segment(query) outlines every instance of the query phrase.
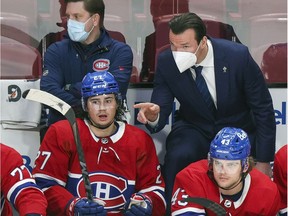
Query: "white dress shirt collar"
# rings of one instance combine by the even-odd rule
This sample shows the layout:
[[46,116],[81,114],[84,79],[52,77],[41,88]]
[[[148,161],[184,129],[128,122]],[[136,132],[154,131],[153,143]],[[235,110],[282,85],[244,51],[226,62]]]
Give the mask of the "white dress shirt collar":
[[203,60],[203,61],[198,64],[195,64],[196,67],[200,65],[204,67],[214,67],[214,61],[213,48],[210,40],[208,39],[207,38],[208,51],[206,56]]

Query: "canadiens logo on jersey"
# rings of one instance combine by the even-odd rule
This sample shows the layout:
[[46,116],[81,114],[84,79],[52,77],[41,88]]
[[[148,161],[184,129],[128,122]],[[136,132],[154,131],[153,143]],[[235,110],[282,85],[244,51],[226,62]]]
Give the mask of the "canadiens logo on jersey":
[[[126,201],[131,195],[134,190],[134,185],[129,186],[128,181],[128,180],[122,177],[118,176],[108,173],[100,172],[96,172],[98,173],[90,173],[89,176],[94,196],[101,199],[101,200],[105,201],[106,205],[105,204],[105,209],[118,209],[124,206],[124,205]],[[81,178],[77,185],[76,192],[77,196],[82,196],[86,194],[85,189],[83,178]]]
[[110,64],[110,60],[106,59],[98,59],[94,61],[93,66],[93,70],[96,71],[105,71],[109,69]]

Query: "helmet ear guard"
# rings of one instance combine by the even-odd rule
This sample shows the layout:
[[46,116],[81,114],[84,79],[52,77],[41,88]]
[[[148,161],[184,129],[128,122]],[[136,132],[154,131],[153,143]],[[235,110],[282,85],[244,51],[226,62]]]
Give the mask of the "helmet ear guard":
[[116,94],[115,92],[115,98],[117,102],[117,103],[120,107],[122,104],[122,97],[120,92]]
[[210,153],[209,151],[207,156],[208,164],[208,169],[211,173],[213,170],[213,158],[211,158]]
[[86,106],[87,100],[85,100],[82,96],[81,98],[81,103],[83,111],[87,112],[87,104]]
[[241,161],[242,165],[242,168],[244,173],[247,172],[247,171],[249,167],[249,159],[247,156],[247,158]]
[[211,163],[212,165],[212,159],[210,155],[210,152],[208,152],[207,157],[208,163],[208,167]]

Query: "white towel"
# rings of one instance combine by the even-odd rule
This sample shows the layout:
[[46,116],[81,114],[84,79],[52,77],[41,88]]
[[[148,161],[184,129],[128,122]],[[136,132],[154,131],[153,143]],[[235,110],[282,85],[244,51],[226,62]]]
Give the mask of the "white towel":
[[41,114],[41,104],[36,102],[31,101],[23,98],[22,95],[24,91],[31,88],[38,89],[40,88],[40,79],[36,80],[24,80],[13,79],[9,80],[0,80],[1,97],[0,99],[1,103],[0,116],[0,122],[4,129],[29,129],[37,127],[39,125]]

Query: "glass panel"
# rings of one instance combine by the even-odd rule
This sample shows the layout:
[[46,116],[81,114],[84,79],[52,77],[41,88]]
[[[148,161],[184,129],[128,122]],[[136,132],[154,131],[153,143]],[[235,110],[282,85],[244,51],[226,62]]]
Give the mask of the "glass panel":
[[[214,37],[220,37],[242,43],[248,47],[253,57],[262,70],[268,83],[287,83],[287,50],[284,48],[287,47],[287,0],[278,0],[275,2],[268,0],[155,0],[104,0],[106,7],[104,24],[108,30],[121,33],[120,35],[115,33],[113,37],[124,41],[131,46],[134,55],[133,70],[134,82],[152,82],[156,64],[155,59],[159,52],[169,43],[167,22],[176,14],[190,11],[198,14],[206,22],[208,34]],[[42,56],[50,44],[62,38],[65,31],[66,22],[65,17],[65,4],[61,10],[60,3],[63,4],[64,0],[52,0],[48,1],[36,0],[1,0],[1,40],[5,42],[9,38],[36,48]],[[271,72],[271,63],[275,63],[276,60],[278,67],[276,72]],[[144,75],[139,78],[140,74]]]

